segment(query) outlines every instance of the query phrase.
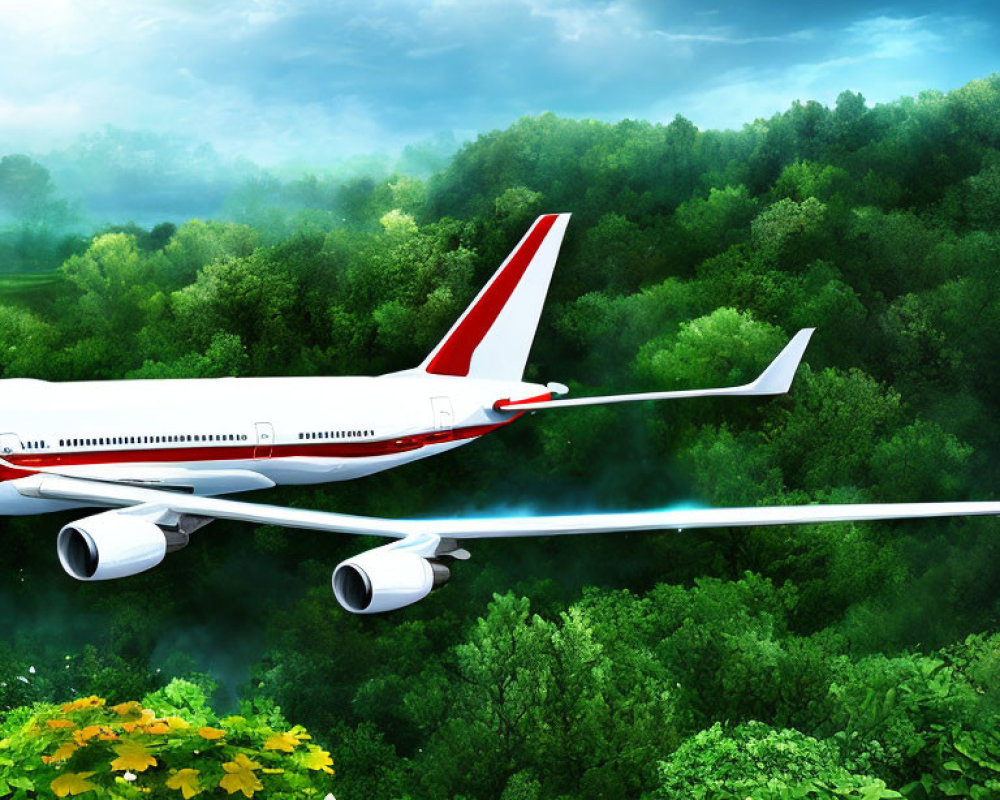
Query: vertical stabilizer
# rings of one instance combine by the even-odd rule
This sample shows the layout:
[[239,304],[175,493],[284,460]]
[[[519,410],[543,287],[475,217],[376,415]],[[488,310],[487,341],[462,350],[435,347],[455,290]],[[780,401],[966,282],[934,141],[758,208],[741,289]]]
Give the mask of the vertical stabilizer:
[[552,274],[570,214],[554,214],[539,217],[512,252],[420,368],[430,374],[509,380],[521,380]]

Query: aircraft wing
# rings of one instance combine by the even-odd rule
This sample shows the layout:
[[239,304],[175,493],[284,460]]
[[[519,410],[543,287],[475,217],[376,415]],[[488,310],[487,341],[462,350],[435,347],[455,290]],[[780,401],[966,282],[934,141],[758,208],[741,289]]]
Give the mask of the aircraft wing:
[[125,484],[67,477],[51,474],[39,474],[28,478],[18,479],[15,484],[19,492],[25,496],[118,508],[131,508],[152,518],[158,510],[165,516],[169,514],[214,519],[224,519],[331,532],[403,538],[412,532],[405,520],[393,520],[246,502],[134,486]]
[[830,504],[719,508],[686,508],[633,512],[535,516],[491,516],[433,519],[396,519],[359,516],[190,495],[167,491],[51,475],[38,475],[16,481],[20,492],[28,496],[111,507],[132,507],[127,513],[152,518],[186,516],[205,519],[226,519],[329,532],[380,536],[398,539],[429,536],[452,539],[496,538],[725,527],[739,527],[849,521],[857,521],[991,515],[1000,515],[1000,501],[869,504]]
[[528,411],[615,403],[702,397],[737,396],[767,396],[787,393],[815,328],[801,329],[755,380],[747,384],[731,387],[639,393],[619,395],[586,397],[543,401],[502,399],[493,404],[496,411]]

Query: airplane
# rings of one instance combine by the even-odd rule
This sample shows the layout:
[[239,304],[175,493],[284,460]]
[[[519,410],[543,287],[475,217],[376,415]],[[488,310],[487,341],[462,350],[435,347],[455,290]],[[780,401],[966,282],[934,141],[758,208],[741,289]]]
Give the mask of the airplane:
[[292,484],[313,484],[358,478],[455,449],[509,424],[525,413],[598,404],[715,396],[763,396],[787,393],[814,329],[800,330],[753,382],[739,386],[562,399],[566,386],[524,382],[523,373],[570,214],[541,215],[433,351],[414,369],[375,377],[234,378],[53,383],[23,378],[0,380],[0,515],[24,515],[94,506],[108,509],[64,525],[57,536],[57,555],[65,572],[81,581],[123,578],[151,568],[188,543],[192,533],[217,518],[331,532],[382,536],[394,541],[345,560],[332,571],[333,596],[347,611],[365,615],[399,609],[421,600],[450,578],[449,560],[470,558],[462,543],[475,538],[532,536],[1000,514],[1000,502],[953,502],[684,509],[616,513],[459,519],[390,519],[275,506],[218,498],[228,494]]

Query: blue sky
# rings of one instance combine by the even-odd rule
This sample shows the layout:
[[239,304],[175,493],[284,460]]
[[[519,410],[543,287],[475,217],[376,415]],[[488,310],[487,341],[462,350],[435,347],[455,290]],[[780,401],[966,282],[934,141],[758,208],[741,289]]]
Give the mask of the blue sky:
[[266,165],[298,160],[322,166],[365,151],[396,151],[404,145],[445,131],[463,139],[548,110],[573,118],[669,120],[679,112],[703,128],[735,127],[786,108],[795,99],[815,99],[830,105],[844,88],[862,92],[871,104],[930,89],[947,90],[1000,69],[1000,4],[971,0],[937,3],[913,1],[879,4],[849,0],[836,3],[661,0],[466,0],[311,2],[307,0],[0,0],[0,152],[43,152],[107,125],[182,135],[210,142],[226,157],[241,156]]

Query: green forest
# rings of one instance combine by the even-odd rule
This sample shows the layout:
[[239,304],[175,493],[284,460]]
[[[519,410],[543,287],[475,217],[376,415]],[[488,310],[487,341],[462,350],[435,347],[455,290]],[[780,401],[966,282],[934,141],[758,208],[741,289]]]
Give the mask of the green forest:
[[[0,158],[0,376],[65,380],[276,375],[379,374],[419,364],[539,213],[573,212],[526,378],[568,383],[576,395],[721,386],[751,380],[798,328],[818,328],[789,394],[537,412],[465,449],[357,482],[269,491],[267,503],[399,517],[649,509],[691,503],[708,506],[997,499],[1000,471],[1000,75],[943,94],[934,91],[869,108],[861,94],[843,92],[832,107],[806,101],[735,131],[700,130],[681,116],[666,124],[527,117],[464,145],[430,175],[249,177],[230,190],[218,216],[88,229],[43,163],[15,152]],[[54,535],[79,513],[0,519],[0,797],[297,797],[538,800],[578,798],[1000,798],[1000,522],[987,517],[479,542],[448,584],[417,605],[371,619],[343,612],[329,589],[335,564],[381,542],[217,521],[154,571],[111,583],[76,583],[58,568]]]

